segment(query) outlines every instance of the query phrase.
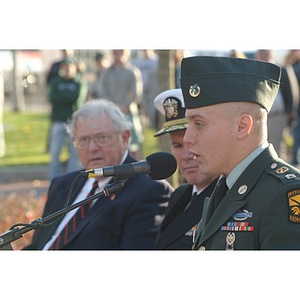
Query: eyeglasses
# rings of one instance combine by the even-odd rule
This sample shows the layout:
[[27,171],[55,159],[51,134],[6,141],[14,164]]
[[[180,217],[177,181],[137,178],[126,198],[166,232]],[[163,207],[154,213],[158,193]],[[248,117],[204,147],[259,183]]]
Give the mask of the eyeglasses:
[[91,139],[93,140],[96,145],[100,147],[110,145],[111,141],[113,136],[120,133],[121,132],[116,132],[110,134],[100,133],[93,136],[84,136],[74,140],[73,143],[74,147],[78,149],[83,149],[89,146]]

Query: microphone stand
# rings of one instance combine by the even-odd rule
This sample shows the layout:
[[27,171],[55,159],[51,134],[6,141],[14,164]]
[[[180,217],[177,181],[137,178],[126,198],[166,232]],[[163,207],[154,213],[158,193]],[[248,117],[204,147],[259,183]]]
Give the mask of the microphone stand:
[[39,218],[35,220],[29,224],[20,224],[23,226],[22,228],[16,227],[17,225],[12,226],[10,230],[0,235],[0,250],[14,250],[11,246],[11,242],[15,241],[23,236],[23,234],[28,232],[34,229],[34,230],[47,225],[45,223],[65,214],[70,211],[93,200],[102,196],[109,196],[115,192],[123,188],[124,186],[125,180],[123,181],[118,181],[114,183],[109,185],[101,190],[100,192],[89,197],[75,204],[66,207],[43,218]]

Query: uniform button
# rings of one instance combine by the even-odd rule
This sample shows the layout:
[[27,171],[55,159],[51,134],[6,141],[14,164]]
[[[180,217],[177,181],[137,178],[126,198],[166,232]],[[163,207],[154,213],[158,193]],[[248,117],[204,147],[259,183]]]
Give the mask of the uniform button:
[[275,169],[277,167],[277,163],[272,163],[271,168],[271,169]]
[[197,250],[200,250],[205,251],[206,249],[204,245],[201,245],[199,249]]
[[247,185],[243,185],[241,186],[240,186],[238,190],[238,194],[242,195],[243,194],[247,191],[248,188]]

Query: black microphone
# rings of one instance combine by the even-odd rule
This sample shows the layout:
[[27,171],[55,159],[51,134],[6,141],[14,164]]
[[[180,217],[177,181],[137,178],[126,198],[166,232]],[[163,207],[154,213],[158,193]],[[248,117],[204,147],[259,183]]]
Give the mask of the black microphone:
[[133,177],[140,174],[147,174],[152,178],[150,179],[159,180],[164,179],[169,177],[176,171],[177,165],[176,160],[173,155],[167,152],[158,152],[148,156],[144,161],[130,163],[121,165],[104,167],[104,168],[86,170],[80,173],[84,176],[88,174],[88,178],[93,178],[97,176],[108,177],[114,176],[116,180],[127,179]]

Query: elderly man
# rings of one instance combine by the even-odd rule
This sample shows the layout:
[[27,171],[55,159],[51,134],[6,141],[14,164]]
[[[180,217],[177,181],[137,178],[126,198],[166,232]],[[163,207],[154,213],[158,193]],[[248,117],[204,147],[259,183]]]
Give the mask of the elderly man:
[[[93,202],[91,207],[85,208],[81,207],[76,211],[72,210],[57,222],[36,230],[32,244],[25,249],[62,250],[76,250],[153,249],[158,229],[168,201],[173,188],[164,180],[157,181],[153,180],[147,175],[138,175],[127,180],[123,189],[107,196],[102,196]],[[130,137],[130,125],[125,116],[115,104],[106,100],[91,100],[84,104],[78,111],[73,114],[72,122],[70,126],[72,139],[80,159],[85,169],[96,169],[123,164],[131,163],[135,161],[128,153],[128,145]],[[82,171],[78,170],[55,178],[51,183],[48,193],[48,197],[43,216],[47,216],[61,209],[67,197],[71,185]],[[112,177],[87,178],[83,176],[77,183],[71,196],[71,203],[76,203],[101,190],[112,181]]]
[[203,173],[213,175],[221,175],[216,189],[204,204],[203,217],[196,238],[194,249],[221,250],[290,249],[300,249],[300,171],[278,158],[272,145],[267,142],[267,115],[270,110],[279,87],[281,70],[277,65],[261,61],[220,57],[191,57],[182,60],[182,70],[181,87],[183,92],[188,122],[188,127],[183,141],[189,143],[189,148],[194,158],[199,164]]

